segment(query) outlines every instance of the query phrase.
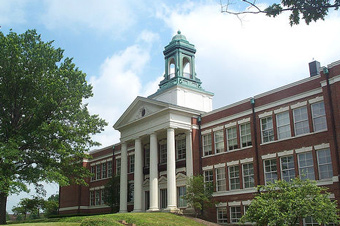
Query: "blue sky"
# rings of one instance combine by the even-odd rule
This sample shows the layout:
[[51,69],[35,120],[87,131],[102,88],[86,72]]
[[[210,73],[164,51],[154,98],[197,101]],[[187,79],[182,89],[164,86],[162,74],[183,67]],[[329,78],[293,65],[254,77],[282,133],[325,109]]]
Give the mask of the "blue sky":
[[[270,18],[263,15],[247,15],[239,17],[220,13],[220,0],[185,1],[173,0],[144,1],[130,0],[0,0],[0,28],[3,33],[8,33],[10,29],[20,34],[28,29],[36,29],[45,41],[54,40],[54,45],[65,50],[65,56],[74,58],[74,63],[87,75],[87,79],[93,86],[94,97],[88,101],[91,113],[98,114],[110,123],[103,133],[94,137],[105,146],[119,142],[119,133],[111,127],[137,95],[147,96],[155,92],[164,72],[164,57],[162,52],[178,29],[196,48],[196,73],[203,83],[203,88],[214,93],[213,105],[214,109],[242,100],[309,76],[308,63],[314,59],[320,61],[323,67],[340,59],[340,15],[338,11],[331,11],[325,21],[319,21],[306,26],[302,20],[301,25],[290,27],[287,13],[276,18]],[[9,196],[8,209],[9,211],[25,194]],[[48,196],[57,192],[58,185],[47,185]],[[230,9],[237,9],[245,7],[235,0]],[[263,8],[269,2],[262,1]]]

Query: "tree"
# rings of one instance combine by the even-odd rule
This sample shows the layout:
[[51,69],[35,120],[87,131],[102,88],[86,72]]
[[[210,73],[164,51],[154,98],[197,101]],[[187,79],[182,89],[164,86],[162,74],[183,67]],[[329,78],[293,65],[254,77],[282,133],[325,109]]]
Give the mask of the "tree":
[[81,183],[86,184],[84,178],[89,176],[90,172],[81,165],[82,159],[88,157],[86,153],[93,146],[99,144],[91,139],[92,135],[102,131],[106,123],[96,115],[90,115],[87,108],[83,101],[93,95],[91,86],[85,81],[86,75],[77,68],[70,58],[64,58],[62,49],[53,47],[53,42],[44,42],[35,30],[29,30],[20,35],[12,31],[5,35],[0,31],[0,91],[1,95],[0,106],[0,224],[6,224],[5,214],[8,195],[22,191],[28,191],[26,183],[35,185],[37,192],[42,193],[41,181],[56,182],[62,186],[72,183]]
[[59,202],[59,194],[54,194],[56,195],[52,195],[44,202],[43,206],[44,212],[44,216],[49,217],[53,215],[57,215],[58,214]]
[[333,0],[335,1],[327,0],[303,0],[299,1],[295,0],[281,0],[280,4],[275,3],[271,5],[264,9],[263,10],[256,0],[240,0],[248,6],[247,10],[243,11],[233,11],[229,9],[229,5],[233,3],[229,0],[227,4],[223,4],[221,0],[221,12],[237,15],[244,14],[264,14],[270,17],[272,16],[275,17],[283,12],[288,11],[291,13],[289,17],[289,21],[290,25],[297,25],[300,23],[300,19],[303,19],[308,26],[310,22],[319,20],[320,19],[324,20],[328,13],[330,9],[338,10],[340,6],[340,0]]
[[252,201],[245,215],[241,218],[241,222],[253,222],[259,225],[275,225],[279,226],[284,225],[296,225],[304,218],[311,217],[320,224],[338,223],[339,219],[337,207],[337,203],[335,201],[331,201],[325,187],[318,187],[315,181],[303,180],[297,178],[289,182],[282,180],[276,181],[265,186],[258,186],[258,190],[259,192]]
[[213,184],[211,183],[205,183],[202,175],[197,175],[199,176],[194,176],[188,179],[186,191],[186,196],[185,194],[184,198],[190,206],[194,208],[196,215],[203,215],[204,213],[205,208],[211,206],[213,203],[212,199],[213,189]]
[[117,174],[116,176],[113,176],[107,183],[104,188],[104,203],[110,206],[111,210],[111,213],[115,213],[119,211],[120,199],[120,178]]
[[24,215],[24,220],[26,220],[27,214],[28,213],[30,213],[30,216],[34,216],[34,218],[40,218],[40,209],[42,209],[42,207],[45,201],[40,197],[34,197],[32,198],[25,198],[21,199],[17,206],[13,207],[12,210],[15,214],[16,215],[20,215],[20,214]]

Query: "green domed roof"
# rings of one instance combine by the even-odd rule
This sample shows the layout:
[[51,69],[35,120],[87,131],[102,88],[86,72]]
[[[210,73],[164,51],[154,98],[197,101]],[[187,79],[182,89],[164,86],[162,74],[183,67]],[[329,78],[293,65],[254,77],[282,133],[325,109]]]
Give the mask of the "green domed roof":
[[180,33],[182,32],[178,30],[176,35],[172,38],[172,41],[181,40],[187,41],[186,37]]

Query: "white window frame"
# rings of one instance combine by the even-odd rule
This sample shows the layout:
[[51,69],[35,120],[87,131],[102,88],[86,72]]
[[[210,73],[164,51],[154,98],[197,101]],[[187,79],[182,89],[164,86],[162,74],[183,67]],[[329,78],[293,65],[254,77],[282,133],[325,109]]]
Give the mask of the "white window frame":
[[[289,112],[290,111],[284,111],[286,112],[283,112],[276,114],[277,136],[278,138],[278,140],[289,138],[291,137],[290,117]],[[286,130],[287,131],[282,131],[282,130]]]
[[[311,107],[313,126],[313,131],[315,132],[319,131],[323,131],[327,130],[327,125],[325,109],[324,102],[322,101],[312,104],[311,103]],[[317,128],[320,126],[321,124],[321,128]],[[315,108],[319,107],[318,108],[318,109]]]
[[[328,179],[333,177],[333,172],[331,156],[330,149],[328,148],[319,150],[316,151],[317,155],[318,168],[319,178],[320,180],[324,179]],[[324,156],[321,160],[320,153],[327,153],[327,155],[325,159]],[[322,168],[326,168],[328,170],[326,171],[322,172]],[[324,175],[324,172],[327,172],[327,174],[326,176],[322,176]]]
[[217,207],[216,214],[217,212],[217,223],[220,224],[228,224],[228,218],[227,207]]
[[127,202],[133,203],[134,201],[134,181],[129,181],[128,184],[128,191],[127,198]]
[[214,132],[214,141],[215,149],[215,153],[223,153],[224,151],[224,137],[223,130],[219,130]]
[[177,187],[177,204],[179,208],[182,208],[187,207],[187,202],[184,198],[186,194],[186,186],[181,186]]
[[101,178],[101,164],[97,164],[99,165],[96,165],[96,180],[100,180]]
[[90,206],[95,206],[95,192],[94,191],[90,191]]
[[184,139],[180,139],[176,140],[176,160],[185,160],[186,158],[186,138],[182,138]]
[[167,189],[165,188],[166,189],[162,189],[158,190],[160,191],[159,198],[160,196],[159,203],[161,205],[159,205],[161,209],[163,209],[167,208],[167,202],[168,204],[167,195]]
[[206,134],[202,136],[203,146],[203,156],[207,156],[212,155],[212,144],[211,133],[207,134]]
[[234,126],[226,129],[227,143],[227,150],[229,151],[234,150],[239,148],[238,144],[237,135],[237,128],[238,127]]
[[91,177],[91,181],[95,181],[96,179],[96,174],[95,170],[96,166],[91,166],[91,173],[94,175]]
[[108,178],[107,177],[107,163],[105,162],[103,163],[102,164],[102,179]]
[[229,176],[229,189],[231,190],[235,190],[240,189],[240,176],[239,165],[228,166]]
[[[241,147],[243,148],[252,146],[251,132],[251,128],[250,123],[249,121],[248,123],[246,123],[239,125],[240,129],[240,135]],[[244,130],[243,128],[244,126]]]
[[159,145],[160,152],[159,150],[160,165],[161,164],[166,164],[167,162],[167,144],[166,142]]
[[129,155],[129,173],[134,173],[135,167],[135,155],[133,154],[131,155]]
[[[285,181],[289,182],[296,177],[295,167],[294,156],[290,155],[286,156],[282,156],[280,159],[281,176],[281,180],[285,180]],[[292,159],[292,162],[283,162],[285,158],[286,160],[287,158]],[[287,176],[284,175],[284,172],[287,172]],[[285,169],[283,168],[287,166],[287,168]],[[292,173],[293,171],[293,175]]]
[[241,206],[231,206],[230,209],[230,221],[231,225],[233,223],[238,223],[241,217],[242,217]]
[[262,143],[266,143],[269,142],[274,141],[274,132],[273,121],[273,117],[271,116],[267,116],[269,117],[265,117],[261,118],[261,131]]
[[[297,136],[305,134],[310,133],[309,123],[308,112],[307,106],[302,106],[304,107],[297,108],[293,110],[294,127],[294,131],[296,137]],[[306,117],[302,118],[303,114]],[[305,113],[300,113],[303,111],[305,111]],[[298,120],[297,117],[300,117]],[[303,126],[300,126],[301,125]]]
[[[204,183],[213,183],[213,171],[212,169],[210,170],[205,170],[204,173]],[[209,180],[206,179],[209,178]]]
[[116,158],[116,175],[120,175],[121,171],[121,158]]
[[144,158],[144,166],[147,168],[151,167],[150,166],[150,149],[149,147],[145,147]]
[[100,205],[100,190],[95,190],[95,203],[96,207],[98,205]]
[[215,168],[216,176],[216,191],[226,191],[226,182],[225,167],[218,167],[220,168]]
[[[299,175],[301,179],[306,179],[315,180],[314,163],[313,159],[313,155],[311,151],[309,152],[300,153],[299,152],[298,157]],[[302,166],[302,162],[301,157],[303,156],[307,156],[308,154],[308,157],[312,157],[307,159],[307,160],[311,160],[312,164],[307,164]],[[308,169],[307,170],[307,175],[305,174],[304,169]],[[306,163],[307,163],[306,158],[305,158],[303,162]],[[312,172],[312,174],[308,173],[308,172]],[[308,176],[311,175],[312,175],[312,177]]]
[[[253,163],[244,163],[246,164],[242,164],[242,168],[243,172],[242,170],[243,174],[242,172],[243,178],[243,188],[251,188],[255,186],[254,175],[254,168]],[[252,170],[248,167],[245,170],[245,166],[250,166],[251,164]],[[250,178],[248,182],[246,182],[245,178]]]
[[[269,182],[275,183],[273,182],[278,179],[277,164],[277,159],[275,158],[272,159],[265,159],[263,162],[264,166],[265,182],[266,186]],[[270,164],[268,165],[269,169],[269,171],[267,171],[267,167],[266,163],[269,162]],[[275,175],[276,173],[276,178],[271,175]],[[275,161],[275,163],[274,165],[272,161]],[[270,175],[270,178],[268,178],[268,175]]]
[[112,176],[112,161],[108,161],[107,164],[107,174],[108,178],[111,178]]
[[101,205],[104,205],[106,203],[104,201],[105,191],[103,188],[101,191]]

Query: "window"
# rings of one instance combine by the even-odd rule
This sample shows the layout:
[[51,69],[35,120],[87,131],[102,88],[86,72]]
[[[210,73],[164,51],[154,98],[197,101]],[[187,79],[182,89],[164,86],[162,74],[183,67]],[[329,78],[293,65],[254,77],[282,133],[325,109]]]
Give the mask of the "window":
[[312,152],[308,152],[304,153],[298,154],[299,168],[299,174],[301,179],[307,179],[314,180],[315,178],[314,172],[314,168]]
[[217,209],[217,223],[220,224],[225,224],[229,223],[227,221],[227,208],[225,207],[220,207],[218,208]]
[[231,150],[238,149],[237,132],[237,131],[236,127],[232,127],[227,129],[227,146],[228,150]]
[[216,171],[216,191],[225,191],[226,189],[226,183],[225,172],[225,168],[217,168]]
[[251,136],[250,123],[245,123],[247,124],[240,125],[241,141],[241,145],[242,149],[244,147],[251,146],[252,144],[251,140]]
[[241,211],[241,207],[239,206],[233,206],[231,207],[230,208],[230,221],[231,223],[235,223],[239,222],[239,221],[242,216]]
[[324,102],[317,102],[319,103],[312,104],[311,107],[313,122],[313,126],[314,132],[318,131],[327,130],[327,126],[326,117],[325,111]]
[[332,164],[331,159],[330,150],[328,149],[323,149],[325,150],[321,150],[317,151],[318,165],[319,175],[319,179],[323,179],[332,178],[333,176]]
[[129,202],[133,202],[134,200],[134,183],[133,181],[129,181],[128,186],[128,194],[127,201]]
[[105,162],[106,163],[102,163],[102,178],[107,178],[107,163]]
[[184,138],[185,139],[180,139],[176,141],[177,159],[177,160],[181,160],[186,158],[186,139]]
[[240,187],[239,170],[239,166],[230,166],[229,169],[229,180],[230,190],[239,189]]
[[148,144],[147,147],[145,149],[144,166],[147,168],[150,167],[150,149]]
[[96,165],[96,177],[97,181],[99,179],[101,179],[101,165],[99,164],[100,165]]
[[296,136],[299,135],[303,134],[308,133],[310,132],[309,128],[308,115],[307,111],[307,107],[302,107],[300,108],[294,109],[293,113],[294,117],[294,124],[295,134]]
[[163,164],[167,163],[167,143],[164,143],[160,144],[160,163]]
[[107,169],[108,167],[107,171],[107,175],[110,179],[112,176],[112,161],[108,161],[107,164]]
[[186,193],[186,186],[180,186],[182,187],[177,187],[177,201],[178,207],[186,207],[187,205],[187,203],[185,199],[184,198],[184,197]]
[[247,163],[249,164],[244,164],[243,167],[243,178],[244,188],[249,188],[254,187],[254,172],[253,163]]
[[130,155],[129,158],[130,162],[129,160],[129,173],[133,173],[134,171],[135,164],[134,166],[135,162],[135,156],[134,155]]
[[271,160],[266,160],[264,161],[265,165],[265,179],[266,185],[268,182],[272,182],[273,183],[276,179],[277,181],[277,170],[276,159],[269,159]]
[[94,206],[95,204],[95,199],[94,195],[95,195],[94,191],[90,191],[90,206]]
[[104,199],[105,195],[105,191],[103,188],[101,191],[101,205],[104,205],[105,204]]
[[100,205],[100,190],[96,190],[95,193],[95,205]]
[[261,126],[262,142],[264,143],[269,142],[274,140],[273,120],[272,117],[272,116],[268,117],[266,117],[261,119]]
[[312,217],[309,216],[307,217],[303,220],[303,225],[306,226],[313,226],[316,225],[314,226],[318,225],[317,226],[319,225],[319,223],[315,221]]
[[207,135],[203,135],[203,150],[204,156],[210,155],[212,154],[212,150],[211,143],[212,142],[211,138],[211,134],[205,134]]
[[220,153],[224,152],[224,137],[223,130],[219,130],[219,131],[214,132],[215,150],[215,153]]
[[290,122],[289,112],[288,111],[286,112],[280,113],[276,115],[277,131],[278,139],[283,139],[291,137],[291,133]]
[[91,180],[92,181],[96,180],[95,167],[96,166],[91,166],[91,171],[92,175]]
[[213,183],[213,170],[208,170],[204,171],[204,182],[207,183]]
[[118,158],[116,160],[116,175],[120,175],[121,169],[121,160],[122,159]]
[[295,173],[294,160],[293,156],[284,156],[286,157],[281,157],[281,179],[286,181],[289,182],[293,179],[295,178]]
[[167,189],[160,189],[160,208],[163,209],[167,207]]

